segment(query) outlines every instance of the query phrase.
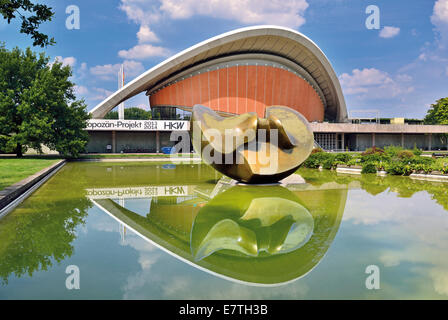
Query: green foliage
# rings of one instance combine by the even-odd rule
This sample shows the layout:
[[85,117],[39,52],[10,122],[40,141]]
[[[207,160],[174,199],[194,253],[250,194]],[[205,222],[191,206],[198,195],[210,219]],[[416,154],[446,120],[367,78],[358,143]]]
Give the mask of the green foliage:
[[317,152],[313,154],[304,162],[303,166],[309,168],[318,168],[321,166],[325,169],[333,169],[340,165],[353,166],[358,165],[362,166],[362,173],[375,173],[379,170],[384,170],[391,175],[409,175],[414,172],[421,173],[441,172],[445,174],[448,173],[448,162],[441,159],[436,160],[430,157],[416,156],[413,151],[403,149],[402,147],[390,146],[384,150],[377,148],[370,148],[360,155],[353,155],[346,153],[335,154],[324,152]]
[[320,167],[320,158],[315,156],[317,155],[316,154],[312,154],[304,161],[303,166],[309,168],[316,169]]
[[377,147],[371,147],[373,148],[369,148],[361,154],[361,162],[365,163],[366,162],[375,162],[386,161],[389,159],[389,155],[382,149]]
[[[133,107],[129,108],[125,108],[124,111],[124,118],[128,120],[147,120],[152,118],[152,114],[151,111],[147,111],[141,108],[136,107]],[[105,119],[118,119],[118,111],[109,111],[104,118]]]
[[327,157],[322,163],[323,170],[324,169],[330,170],[334,168],[335,162],[335,157]]
[[49,45],[53,45],[55,42],[53,38],[50,39],[48,36],[38,31],[40,24],[47,21],[51,21],[54,14],[51,7],[41,4],[35,4],[30,0],[0,0],[0,13],[7,22],[9,24],[12,20],[17,18],[22,21],[21,25],[20,32],[31,36],[33,40],[33,46],[45,47]]
[[424,123],[427,124],[442,124],[447,125],[448,123],[448,97],[444,98],[442,98],[436,101],[436,103],[431,105],[424,119]]
[[385,153],[391,158],[397,157],[399,152],[403,151],[404,149],[400,146],[388,146],[384,148]]
[[380,148],[374,146],[374,147],[366,149],[361,155],[364,156],[375,154],[384,154],[384,150]]
[[13,150],[19,157],[29,147],[33,148],[40,152],[42,143],[65,156],[75,156],[84,151],[88,140],[88,135],[86,131],[86,121],[89,117],[84,100],[76,100],[74,93],[74,84],[68,80],[72,74],[69,66],[63,66],[59,62],[49,65],[49,58],[42,53],[38,55],[32,52],[29,48],[23,51],[16,47],[10,51],[0,45],[0,136],[4,149]]
[[352,155],[348,153],[340,153],[336,155],[335,159],[336,161],[340,161],[344,163],[345,163],[349,162],[352,158]]
[[414,157],[414,153],[412,151],[408,150],[402,150],[397,153],[397,157],[402,160],[408,160]]
[[417,148],[417,147],[415,144],[414,147],[412,151],[413,152],[415,156],[421,156],[423,152],[421,149]]
[[410,175],[413,171],[413,169],[411,165],[402,163],[403,162],[390,162],[385,165],[385,170],[388,174],[395,175],[406,175],[404,176]]
[[353,158],[349,160],[346,164],[349,166],[360,165],[361,163],[361,158],[357,157],[353,157]]
[[330,166],[330,169],[334,160],[334,155],[331,154],[326,152],[316,152],[318,153],[311,154],[308,158],[303,164],[305,167],[310,168],[318,168],[321,166],[325,167],[324,166],[324,162],[326,162],[326,167]]
[[374,163],[370,162],[363,164],[361,173],[365,174],[372,173],[376,173],[377,171],[376,165]]

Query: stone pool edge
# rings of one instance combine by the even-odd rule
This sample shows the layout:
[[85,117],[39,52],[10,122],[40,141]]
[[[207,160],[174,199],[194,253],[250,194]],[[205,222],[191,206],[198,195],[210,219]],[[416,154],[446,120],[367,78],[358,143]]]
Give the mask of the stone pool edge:
[[[431,181],[440,182],[448,182],[448,175],[436,174],[429,174],[413,173],[408,176],[401,176],[404,177],[408,177],[414,179]],[[360,168],[338,167],[337,166],[336,171],[337,173],[348,174],[361,175],[362,173],[362,169]],[[386,171],[382,170],[378,171],[377,172],[377,176],[383,177],[388,175]],[[324,170],[320,166],[319,170]]]
[[12,185],[11,185],[0,191],[0,219],[6,215],[11,211],[53,175],[61,168],[65,165],[66,161],[65,159],[60,160],[52,165],[43,169],[32,175]]

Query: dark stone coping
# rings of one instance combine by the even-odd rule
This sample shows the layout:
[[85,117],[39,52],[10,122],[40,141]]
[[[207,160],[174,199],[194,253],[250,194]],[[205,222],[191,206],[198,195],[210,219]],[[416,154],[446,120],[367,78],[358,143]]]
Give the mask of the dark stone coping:
[[35,185],[40,181],[53,172],[64,165],[66,162],[66,160],[61,160],[48,167],[43,169],[36,173],[0,191],[0,211],[3,209]]

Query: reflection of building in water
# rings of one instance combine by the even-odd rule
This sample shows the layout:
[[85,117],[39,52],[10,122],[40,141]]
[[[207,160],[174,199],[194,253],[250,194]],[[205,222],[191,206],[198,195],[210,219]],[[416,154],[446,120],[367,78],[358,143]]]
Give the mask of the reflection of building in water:
[[[126,230],[126,226],[124,224],[120,223],[119,224],[119,230],[121,242],[121,244],[125,244]],[[120,206],[125,207],[125,200],[122,198],[121,197],[118,201]]]
[[120,238],[121,242],[120,243],[124,245],[125,243],[126,245],[126,226],[123,224],[119,222],[119,228]]
[[[323,258],[337,233],[344,209],[347,193],[347,185],[334,183],[320,186],[304,184],[286,188],[279,186],[233,186],[223,179],[219,184],[205,183],[187,187],[189,194],[180,196],[164,195],[138,199],[131,197],[125,199],[123,206],[107,197],[98,197],[98,191],[91,199],[98,207],[126,227],[125,231],[129,229],[147,241],[188,264],[222,278],[247,284],[266,285],[276,285],[296,280],[311,271]],[[150,202],[150,206],[140,208],[135,204],[140,201]],[[290,230],[296,230],[289,237]]]

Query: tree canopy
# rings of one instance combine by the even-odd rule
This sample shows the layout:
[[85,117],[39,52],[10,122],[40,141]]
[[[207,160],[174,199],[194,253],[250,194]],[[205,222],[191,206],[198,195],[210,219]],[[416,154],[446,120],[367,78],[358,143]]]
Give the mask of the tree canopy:
[[[128,120],[147,120],[152,118],[152,116],[151,111],[147,111],[141,108],[135,107],[131,107],[129,108],[125,108],[124,111],[124,118]],[[109,111],[104,118],[105,119],[118,119],[118,112],[116,111]]]
[[0,0],[0,13],[7,22],[9,24],[13,19],[20,18],[22,22],[20,32],[31,36],[33,40],[33,46],[45,47],[55,43],[54,38],[50,38],[45,34],[38,31],[40,25],[44,22],[51,21],[54,14],[51,7],[41,4],[36,4],[29,0]]
[[444,98],[442,98],[436,101],[436,103],[431,105],[424,120],[425,125],[426,124],[441,124],[448,125],[448,97]]
[[59,61],[49,65],[49,58],[42,53],[38,55],[28,48],[24,51],[18,48],[7,50],[4,46],[0,46],[0,144],[2,151],[14,151],[19,157],[29,147],[41,151],[42,143],[51,149],[56,150],[65,156],[76,156],[85,149],[88,139],[88,135],[86,131],[86,121],[89,117],[84,100],[76,100],[74,93],[74,85],[69,79],[72,74],[70,66],[64,66]]

